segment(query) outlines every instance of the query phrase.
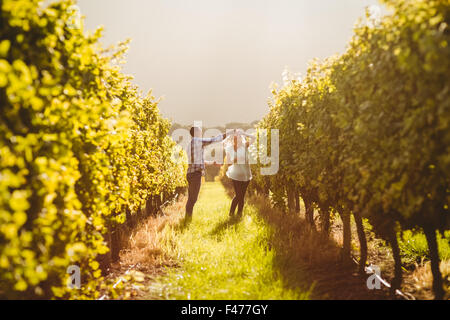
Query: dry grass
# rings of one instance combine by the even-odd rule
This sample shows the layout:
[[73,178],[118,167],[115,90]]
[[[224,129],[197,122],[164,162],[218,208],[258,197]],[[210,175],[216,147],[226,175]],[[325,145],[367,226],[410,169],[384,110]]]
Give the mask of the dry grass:
[[145,297],[147,299],[161,299],[157,296],[151,296],[149,289],[156,277],[164,273],[165,267],[176,267],[178,263],[166,254],[164,238],[165,234],[166,226],[172,226],[179,225],[184,219],[184,212],[185,196],[181,196],[177,202],[163,209],[162,215],[148,217],[147,219],[139,224],[138,228],[121,234],[121,246],[122,248],[119,261],[113,264],[106,279],[113,282],[122,279],[120,294],[116,299],[141,299]]
[[183,220],[184,206],[185,200],[183,196],[179,201],[163,210],[165,214],[154,217],[150,217],[140,225],[140,227],[130,235],[120,254],[120,263],[125,266],[138,265],[140,270],[148,272],[169,265],[174,265],[175,263],[169,256],[165,254],[161,246],[164,235],[163,231],[166,225],[173,226],[178,225]]
[[[261,215],[274,229],[275,234],[273,241],[276,241],[282,252],[289,252],[292,260],[300,260],[309,265],[326,264],[338,259],[340,252],[333,242],[330,242],[326,237],[322,237],[320,233],[315,232],[305,220],[296,215],[285,214],[277,209],[272,207],[268,201],[262,197],[256,196],[250,201],[258,208]],[[301,247],[301,251],[296,249]]]
[[[433,278],[431,271],[431,265],[429,261],[419,265],[417,264],[415,269],[412,273],[410,277],[412,279],[411,284],[413,292],[420,298],[432,298],[432,295],[424,295],[425,292],[429,292],[431,290]],[[450,299],[450,260],[441,261],[440,268],[444,280],[444,284],[447,288],[447,295],[446,299]]]

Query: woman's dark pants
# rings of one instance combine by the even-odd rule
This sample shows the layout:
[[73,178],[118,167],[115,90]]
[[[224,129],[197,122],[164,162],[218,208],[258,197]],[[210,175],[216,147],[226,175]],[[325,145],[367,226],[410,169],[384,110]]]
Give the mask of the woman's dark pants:
[[242,214],[244,206],[244,200],[246,191],[250,181],[240,181],[234,180],[232,179],[233,184],[235,192],[235,197],[233,198],[230,210],[230,216],[233,216],[237,206],[238,210],[237,216],[242,216]]

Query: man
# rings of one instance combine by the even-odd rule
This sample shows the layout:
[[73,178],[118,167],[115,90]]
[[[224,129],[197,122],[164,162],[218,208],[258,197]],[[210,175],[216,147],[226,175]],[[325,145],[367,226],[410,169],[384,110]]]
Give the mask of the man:
[[227,137],[227,133],[213,138],[202,138],[202,129],[198,127],[192,127],[190,131],[192,139],[188,147],[187,151],[189,163],[187,174],[188,188],[188,198],[186,206],[186,221],[190,221],[192,218],[193,210],[194,206],[197,201],[201,185],[201,181],[205,171],[204,148],[210,144],[223,141]]

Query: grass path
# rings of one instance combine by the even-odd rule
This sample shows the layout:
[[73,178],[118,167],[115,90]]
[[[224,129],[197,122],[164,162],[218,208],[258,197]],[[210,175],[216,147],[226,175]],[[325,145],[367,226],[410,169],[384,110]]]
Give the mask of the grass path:
[[[232,299],[236,300],[259,299],[326,299],[351,300],[392,299],[387,288],[380,290],[369,290],[366,285],[367,276],[357,274],[356,266],[341,264],[342,227],[336,219],[329,238],[311,228],[304,218],[304,212],[299,214],[285,214],[272,207],[265,197],[254,197],[245,205],[244,216],[241,220],[229,220],[228,212],[231,201],[220,182],[203,184],[198,202],[195,208],[193,221],[188,225],[183,222],[185,197],[167,208],[166,214],[151,217],[136,229],[127,241],[126,249],[122,251],[120,260],[110,277],[122,275],[130,268],[137,272],[127,284],[122,299]],[[431,299],[431,273],[425,266],[405,275],[404,292],[410,292],[422,299]],[[388,281],[391,277],[392,261],[390,254],[370,232],[369,250],[370,261],[382,267],[383,275]],[[446,259],[443,263],[444,268],[449,265]],[[357,246],[355,233],[353,243]]]
[[164,232],[164,250],[181,264],[179,268],[168,268],[163,276],[159,277],[153,284],[153,289],[159,291],[159,297],[167,299],[308,299],[310,289],[306,287],[294,287],[285,280],[277,268],[275,248],[270,248],[270,241],[273,230],[258,214],[257,209],[252,205],[247,204],[244,211],[244,216],[240,221],[229,219],[228,214],[230,200],[221,184],[217,182],[203,184],[198,202],[195,207],[193,221],[188,225],[167,226]]

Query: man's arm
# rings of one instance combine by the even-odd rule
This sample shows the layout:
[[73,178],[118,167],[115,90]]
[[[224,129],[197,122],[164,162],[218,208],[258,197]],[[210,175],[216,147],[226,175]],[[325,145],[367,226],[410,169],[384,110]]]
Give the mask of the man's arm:
[[213,138],[198,138],[201,139],[203,147],[207,146],[213,143],[221,142],[222,141],[227,137],[227,133],[220,135]]

